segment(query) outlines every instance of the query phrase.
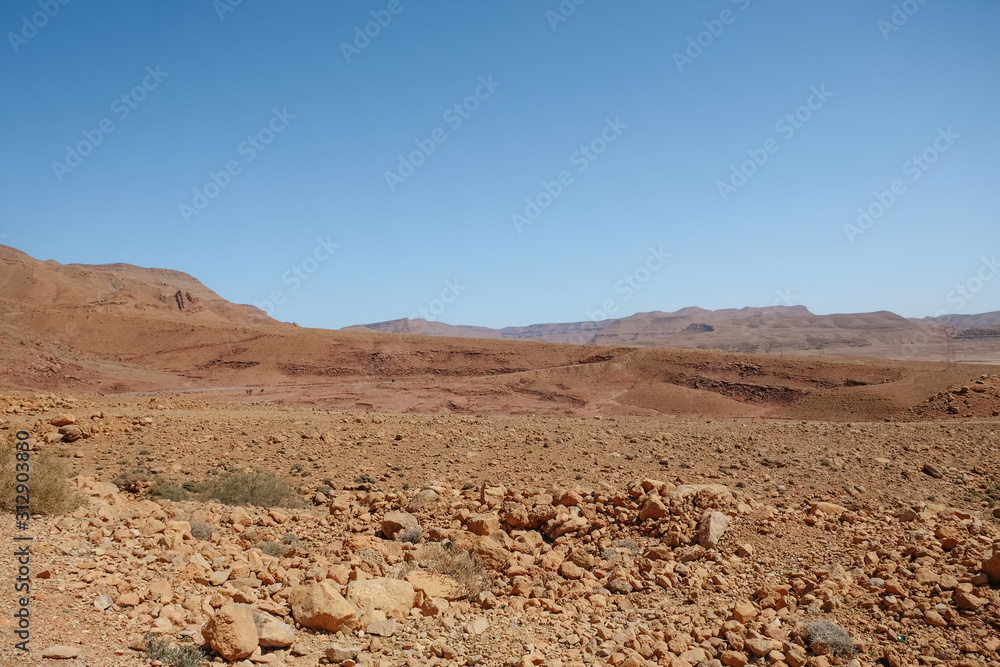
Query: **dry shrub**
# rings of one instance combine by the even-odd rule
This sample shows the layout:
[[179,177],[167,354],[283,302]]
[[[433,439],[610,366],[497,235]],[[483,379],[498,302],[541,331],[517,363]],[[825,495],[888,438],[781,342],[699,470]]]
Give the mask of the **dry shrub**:
[[423,539],[423,531],[418,525],[401,531],[396,535],[396,539],[400,541],[412,544],[417,544]]
[[858,651],[850,636],[843,628],[829,621],[819,621],[808,624],[805,629],[805,640],[815,654],[832,654],[841,658],[854,656]]
[[432,543],[426,545],[419,551],[419,564],[427,570],[446,575],[456,580],[463,588],[469,599],[474,598],[482,592],[491,589],[494,583],[493,575],[472,552],[465,548],[457,546],[450,542],[442,544]]
[[203,652],[192,645],[172,646],[168,641],[150,634],[145,637],[145,648],[146,658],[151,661],[157,661],[167,667],[199,667],[205,662],[206,658]]
[[206,540],[211,537],[212,533],[216,531],[211,525],[204,521],[196,519],[191,519],[189,522],[191,527],[191,531],[192,536],[199,540]]
[[253,505],[263,507],[296,507],[302,504],[297,492],[289,482],[273,473],[257,471],[258,472],[232,472],[221,475],[214,479],[208,480],[200,487],[200,495],[207,500],[214,499],[231,506]]
[[294,550],[294,547],[275,540],[254,543],[252,547],[258,549],[265,554],[277,558],[284,558],[290,552]]
[[[68,480],[73,475],[51,452],[30,452],[28,475],[29,505],[31,513],[55,515],[68,513],[85,503],[86,499]],[[17,504],[17,473],[16,447],[13,442],[7,442],[0,445],[0,512],[14,512]]]

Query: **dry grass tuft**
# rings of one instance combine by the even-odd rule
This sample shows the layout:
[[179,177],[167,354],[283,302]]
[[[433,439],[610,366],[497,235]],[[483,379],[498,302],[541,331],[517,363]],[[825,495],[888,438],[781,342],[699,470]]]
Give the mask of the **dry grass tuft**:
[[257,472],[236,472],[226,473],[214,479],[209,480],[200,485],[198,495],[207,500],[214,499],[231,506],[252,505],[262,507],[297,507],[303,505],[297,492],[288,481],[269,472],[255,471]]
[[492,574],[471,551],[448,542],[443,544],[434,543],[428,544],[419,551],[419,564],[427,570],[446,575],[456,580],[463,588],[469,598],[474,598],[484,591],[490,590],[495,582]]
[[[51,452],[30,452],[27,471],[28,477],[27,485],[30,513],[53,515],[65,514],[72,511],[86,502],[86,498],[68,481],[72,474]],[[26,472],[17,468],[19,463],[25,463],[16,459],[16,448],[12,440],[0,445],[0,512],[13,513],[18,503],[18,495],[22,495],[16,475]]]
[[808,624],[805,629],[805,638],[806,642],[814,652],[820,655],[825,654],[831,654],[841,658],[854,656],[858,651],[850,636],[843,628],[829,621],[819,621]]

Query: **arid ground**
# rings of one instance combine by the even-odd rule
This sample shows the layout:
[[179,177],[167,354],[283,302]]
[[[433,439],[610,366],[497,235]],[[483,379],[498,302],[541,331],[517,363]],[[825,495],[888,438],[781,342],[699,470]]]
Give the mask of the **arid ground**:
[[[0,664],[195,665],[204,660],[247,665],[623,665],[824,667],[831,664],[997,667],[1000,658],[1000,366],[952,360],[919,347],[880,359],[841,354],[743,354],[723,350],[584,345],[306,329],[273,321],[257,309],[227,303],[188,275],[126,266],[61,266],[0,247],[0,438],[4,445],[4,493],[13,493],[13,446],[18,432],[30,433],[33,498],[47,499],[64,480],[70,493],[45,514],[35,505],[25,531],[9,510],[0,515],[3,536]],[[15,535],[30,535],[30,655],[17,650]],[[995,360],[990,335],[967,359]]]

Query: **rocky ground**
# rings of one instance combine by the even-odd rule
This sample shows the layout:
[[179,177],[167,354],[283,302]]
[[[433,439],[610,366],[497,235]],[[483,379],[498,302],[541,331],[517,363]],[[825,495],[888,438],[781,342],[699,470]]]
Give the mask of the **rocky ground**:
[[[0,397],[0,439],[10,444],[17,429],[30,430],[37,456],[53,455],[71,469],[85,503],[68,515],[32,517],[32,653],[29,661],[13,648],[14,587],[0,589],[1,664],[51,663],[61,654],[65,665],[164,665],[184,654],[150,647],[201,647],[208,661],[276,665],[673,665],[911,665],[1000,666],[1000,520],[993,510],[1000,493],[1000,420],[959,416],[959,420],[849,423],[765,420],[446,416],[332,411],[257,403],[204,403],[175,395],[130,399],[8,393]],[[254,469],[276,472],[294,483],[298,507],[235,507],[187,497],[181,485]],[[0,570],[4,582],[13,581],[17,564],[6,546]],[[16,533],[12,515],[1,515],[3,536]]]

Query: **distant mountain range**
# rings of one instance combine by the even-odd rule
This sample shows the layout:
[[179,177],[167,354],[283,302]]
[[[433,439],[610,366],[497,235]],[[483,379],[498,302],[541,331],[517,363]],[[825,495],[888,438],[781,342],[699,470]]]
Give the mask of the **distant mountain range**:
[[594,345],[620,345],[644,347],[673,347],[755,353],[781,353],[785,352],[851,354],[866,356],[909,356],[917,348],[940,346],[946,354],[950,334],[956,341],[1000,339],[1000,311],[970,315],[947,315],[920,319],[905,318],[888,311],[851,314],[814,315],[805,306],[774,306],[770,307],[711,310],[691,306],[674,312],[653,311],[622,318],[583,322],[539,324],[498,329],[474,326],[452,325],[420,319],[404,319],[347,327],[352,330],[386,333],[470,338],[527,340]]

